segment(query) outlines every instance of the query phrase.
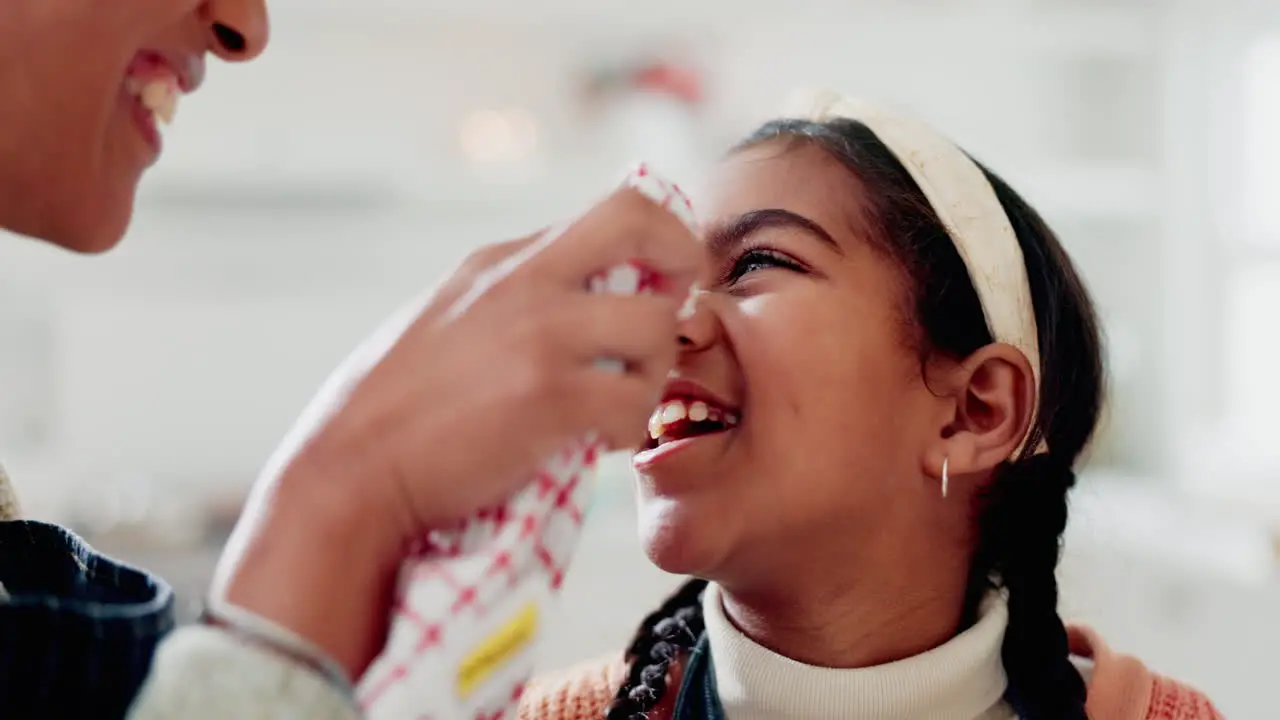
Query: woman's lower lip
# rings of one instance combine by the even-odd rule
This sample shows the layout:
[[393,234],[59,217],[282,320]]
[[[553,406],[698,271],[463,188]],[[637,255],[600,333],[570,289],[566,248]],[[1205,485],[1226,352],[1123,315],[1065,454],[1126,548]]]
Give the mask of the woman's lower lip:
[[732,430],[723,430],[721,431],[663,443],[657,447],[636,453],[633,457],[633,467],[639,471],[643,471],[669,459],[683,451],[705,440],[720,438],[727,435]]

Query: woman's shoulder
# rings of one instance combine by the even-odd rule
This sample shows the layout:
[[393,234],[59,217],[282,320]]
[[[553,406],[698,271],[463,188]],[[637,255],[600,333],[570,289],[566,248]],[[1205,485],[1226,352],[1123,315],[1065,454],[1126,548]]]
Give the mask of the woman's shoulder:
[[1095,631],[1084,625],[1073,625],[1068,630],[1071,650],[1088,682],[1087,709],[1090,720],[1223,720],[1223,716],[1204,694],[1188,685],[1154,673],[1136,658],[1113,651]]
[[2,466],[0,466],[0,521],[16,520],[21,517],[21,511],[17,496],[11,482]]

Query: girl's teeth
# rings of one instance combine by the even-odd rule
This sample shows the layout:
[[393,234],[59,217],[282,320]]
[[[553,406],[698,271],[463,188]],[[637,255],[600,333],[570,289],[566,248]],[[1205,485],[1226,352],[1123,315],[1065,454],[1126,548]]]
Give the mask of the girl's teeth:
[[672,400],[658,407],[651,416],[648,426],[649,437],[656,441],[665,434],[667,427],[685,419],[698,423],[708,421],[720,423],[732,428],[738,424],[739,416],[735,413],[711,406],[702,401],[685,402],[680,400]]
[[686,409],[684,403],[679,401],[674,401],[665,405],[662,411],[662,415],[661,420],[664,425],[669,425],[686,418]]
[[709,408],[704,402],[699,401],[695,401],[688,407],[688,416],[691,421],[696,422],[702,422],[707,420]]

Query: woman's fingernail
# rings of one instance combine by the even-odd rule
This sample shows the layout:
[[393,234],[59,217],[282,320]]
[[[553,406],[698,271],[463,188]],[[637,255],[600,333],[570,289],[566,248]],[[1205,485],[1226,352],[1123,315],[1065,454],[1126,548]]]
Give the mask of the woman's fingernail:
[[688,320],[696,313],[698,298],[702,291],[701,291],[696,284],[691,287],[688,295],[684,303],[678,312],[677,317],[680,320]]
[[691,232],[697,233],[697,225],[691,202],[677,184],[668,181],[658,176],[649,165],[642,163],[628,174],[624,185],[635,189],[656,204],[670,212],[683,222]]

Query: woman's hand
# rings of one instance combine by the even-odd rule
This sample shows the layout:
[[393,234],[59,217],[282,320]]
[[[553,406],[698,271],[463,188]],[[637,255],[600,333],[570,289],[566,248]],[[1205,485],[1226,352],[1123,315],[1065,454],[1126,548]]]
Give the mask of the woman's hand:
[[[615,193],[561,233],[549,233],[486,248],[472,255],[439,289],[392,320],[338,369],[287,439],[260,480],[224,556],[215,590],[229,601],[288,628],[318,644],[357,677],[380,650],[396,574],[406,542],[429,528],[446,526],[516,492],[532,469],[569,441],[595,430],[615,449],[638,444],[677,354],[677,314],[704,257],[689,231],[679,220],[632,189]],[[588,276],[632,259],[658,272],[664,281],[657,295],[594,295],[585,289]],[[623,359],[626,372],[599,368],[596,359]]]

